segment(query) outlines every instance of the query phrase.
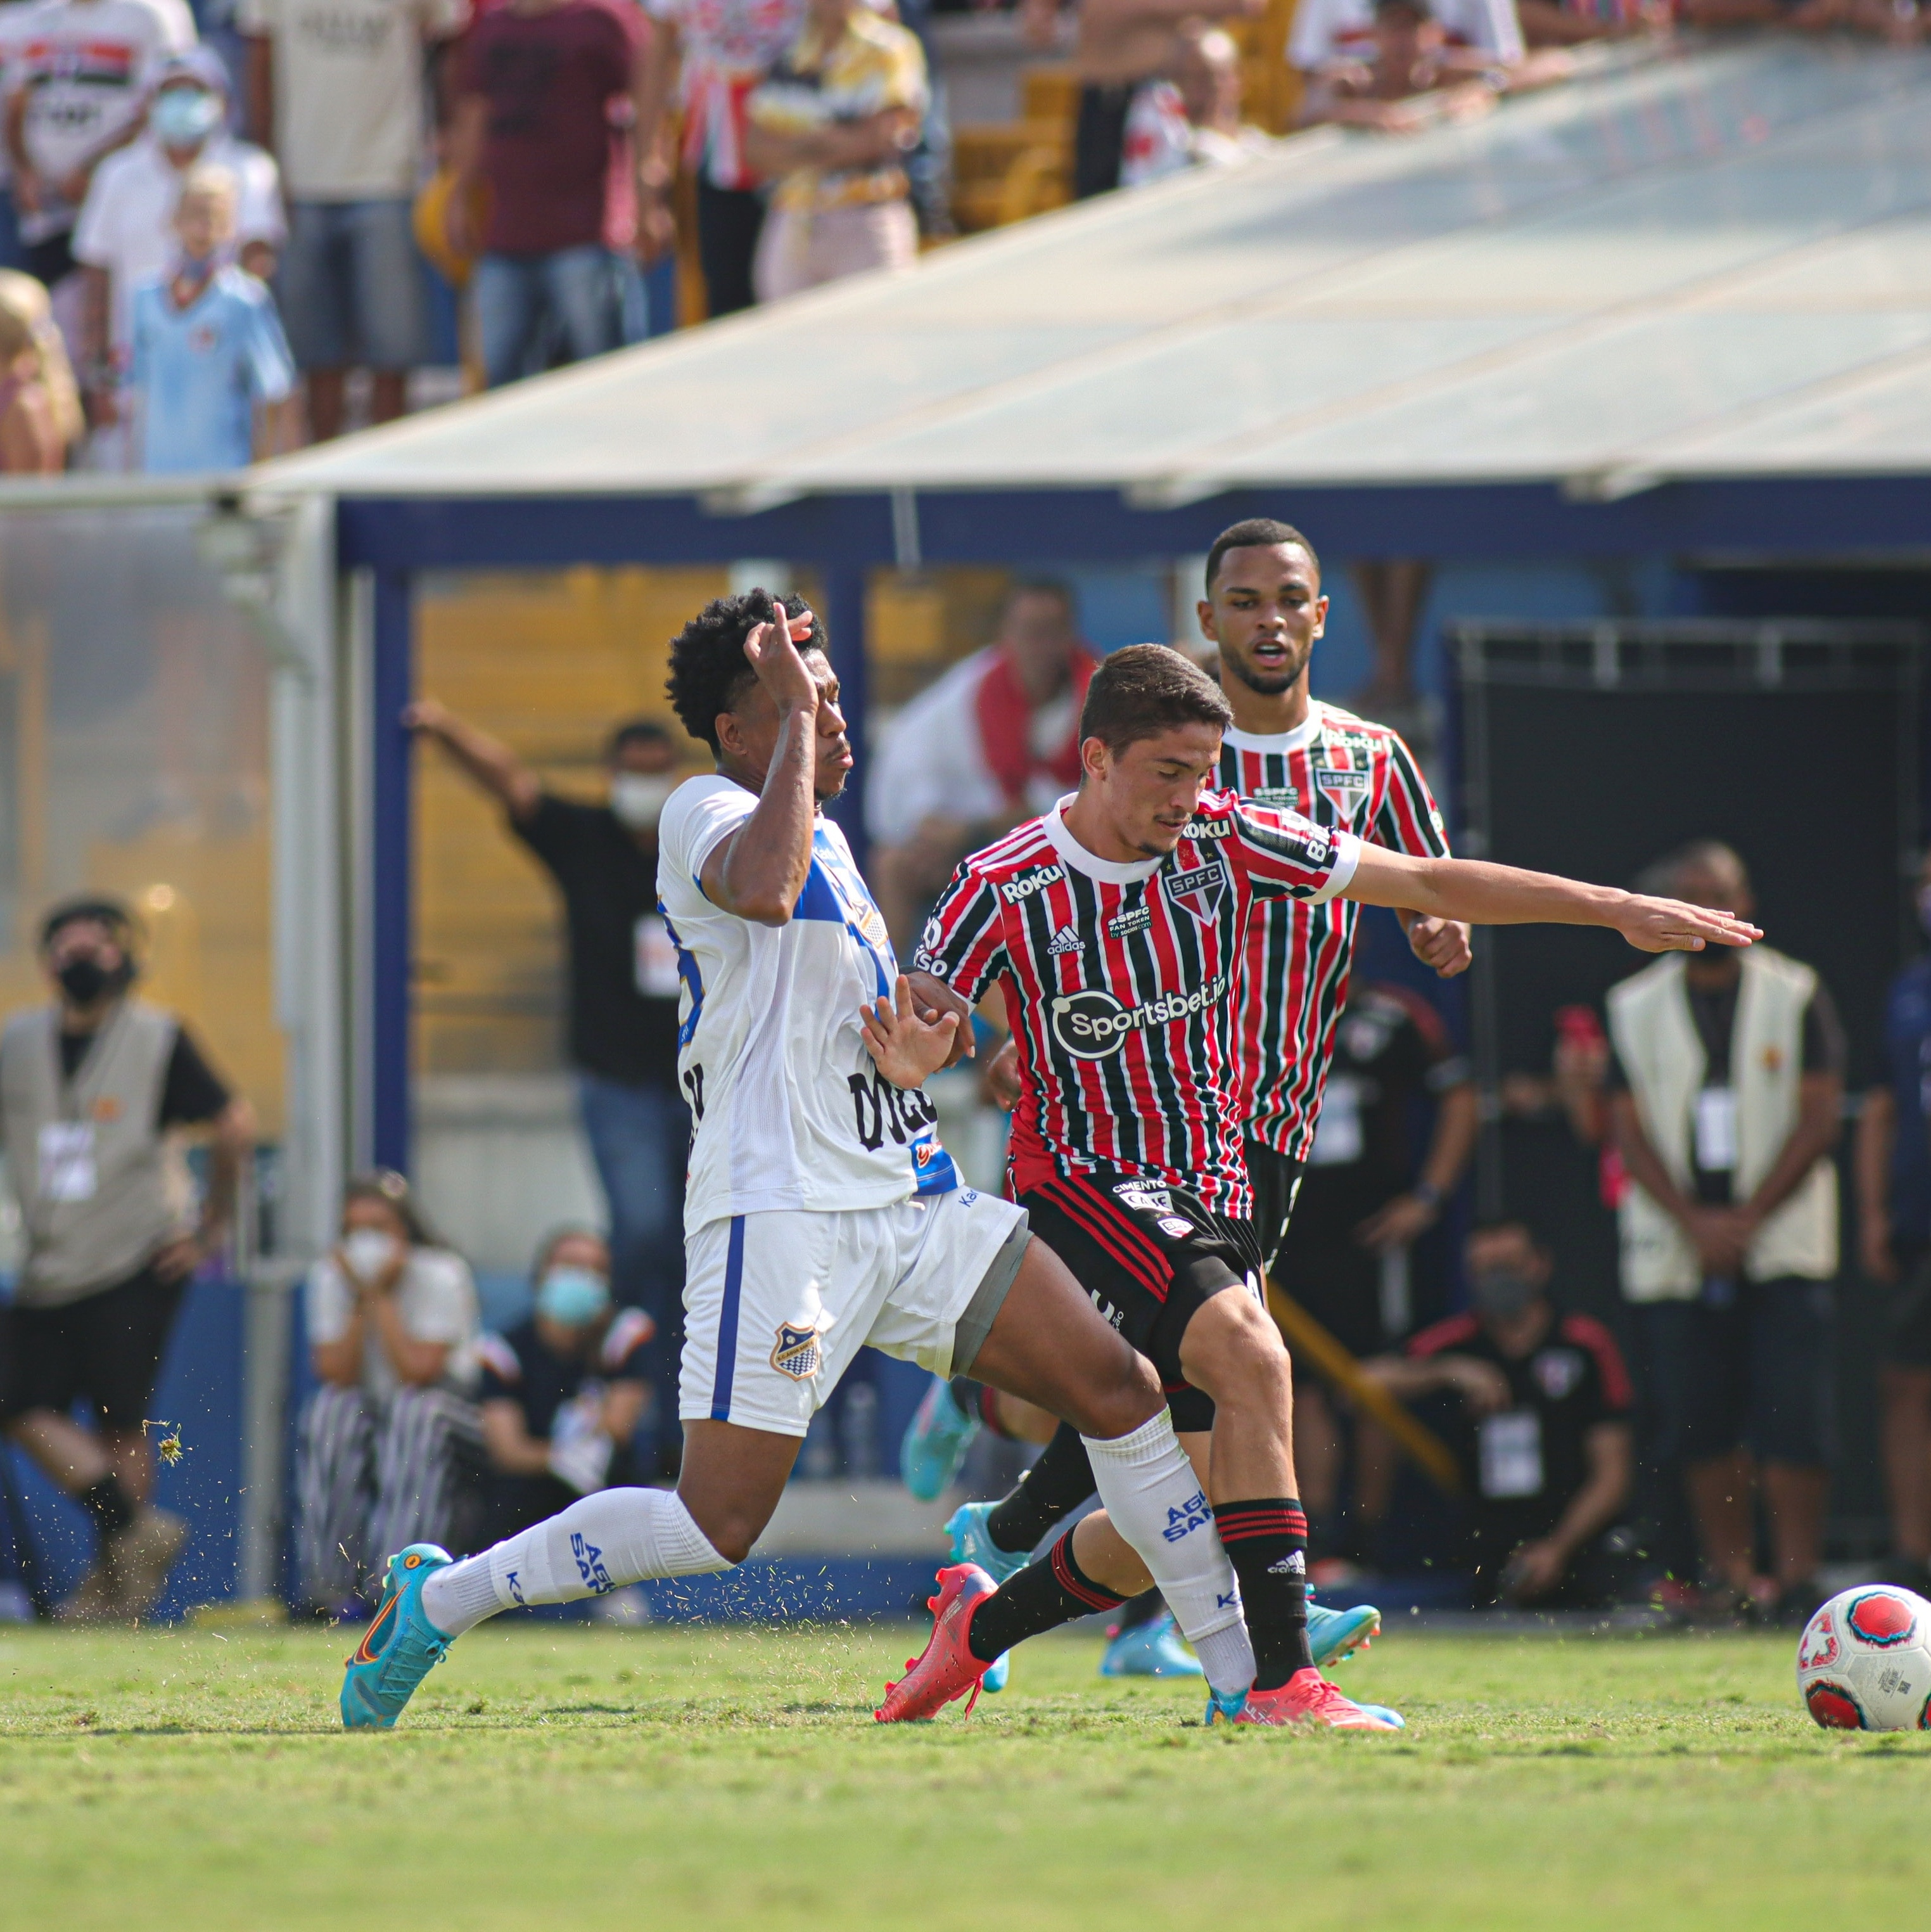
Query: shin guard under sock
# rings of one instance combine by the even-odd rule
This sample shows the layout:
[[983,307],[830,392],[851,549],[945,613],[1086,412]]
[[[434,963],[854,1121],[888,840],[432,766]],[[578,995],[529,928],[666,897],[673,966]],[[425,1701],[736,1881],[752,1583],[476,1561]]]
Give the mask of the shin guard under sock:
[[1085,1575],[1077,1563],[1072,1549],[1073,1530],[1069,1528],[1055,1541],[1048,1553],[1009,1579],[975,1610],[967,1640],[970,1649],[981,1661],[989,1663],[1024,1640],[1093,1613],[1115,1609],[1125,1600]]
[[1306,1568],[1307,1520],[1297,1501],[1291,1498],[1265,1498],[1219,1504],[1214,1513],[1219,1538],[1237,1574],[1255,1659],[1255,1688],[1268,1690],[1285,1683],[1296,1671],[1312,1666],[1307,1629]]
[[710,1544],[675,1492],[628,1487],[606,1490],[583,1498],[554,1516],[433,1574],[423,1586],[422,1609],[436,1628],[452,1636],[511,1606],[569,1601],[603,1594],[643,1579],[715,1572],[733,1567]]
[[988,1514],[985,1526],[994,1546],[1007,1552],[1030,1551],[1096,1492],[1096,1485],[1090,1460],[1081,1437],[1070,1425],[1062,1424],[1018,1486]]

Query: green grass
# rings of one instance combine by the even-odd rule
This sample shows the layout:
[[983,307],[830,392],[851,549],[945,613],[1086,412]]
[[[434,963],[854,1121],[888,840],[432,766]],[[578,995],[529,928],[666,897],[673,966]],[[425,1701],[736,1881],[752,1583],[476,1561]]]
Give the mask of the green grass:
[[473,1633],[430,1679],[397,1732],[345,1736],[334,1726],[341,1633],[0,1634],[0,1927],[130,1932],[430,1925],[441,1932],[742,1925],[988,1932],[1268,1928],[1798,1928],[1916,1922],[1931,1882],[1931,1738],[1822,1734],[1795,1702],[1789,1638],[1454,1639],[1397,1631],[1340,1673],[1346,1687],[1407,1711],[1404,1737],[1207,1732],[1193,1689],[1102,1683],[1090,1640],[1042,1640],[1021,1654],[1011,1693],[928,1726],[874,1727],[876,1689],[908,1652],[905,1634],[887,1629],[609,1630],[505,1623]]

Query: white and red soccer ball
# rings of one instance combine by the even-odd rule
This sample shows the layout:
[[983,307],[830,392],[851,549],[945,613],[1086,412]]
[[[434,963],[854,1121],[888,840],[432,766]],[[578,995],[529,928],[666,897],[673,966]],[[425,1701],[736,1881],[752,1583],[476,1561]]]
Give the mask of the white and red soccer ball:
[[1931,1602],[1898,1586],[1872,1583],[1843,1592],[1818,1609],[1804,1630],[1797,1652],[1798,1691],[1819,1726],[1882,1732],[1931,1730]]

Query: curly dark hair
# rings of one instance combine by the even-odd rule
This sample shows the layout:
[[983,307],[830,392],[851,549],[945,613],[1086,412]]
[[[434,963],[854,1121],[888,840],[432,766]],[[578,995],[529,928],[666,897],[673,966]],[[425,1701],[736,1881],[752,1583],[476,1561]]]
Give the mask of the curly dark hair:
[[[672,640],[667,689],[673,709],[688,733],[718,751],[715,719],[735,708],[755,675],[743,653],[743,642],[753,626],[773,618],[775,602],[781,602],[787,616],[796,616],[808,608],[804,599],[793,594],[775,601],[766,590],[755,590],[712,600]],[[823,622],[814,615],[811,638],[801,649],[829,652]]]

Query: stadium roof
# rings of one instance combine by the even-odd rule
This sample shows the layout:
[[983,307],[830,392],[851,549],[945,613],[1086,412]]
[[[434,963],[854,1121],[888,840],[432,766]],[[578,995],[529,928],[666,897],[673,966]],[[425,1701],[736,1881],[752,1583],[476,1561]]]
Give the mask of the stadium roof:
[[840,492],[1117,490],[1150,511],[1252,488],[1547,484],[1575,500],[1613,501],[1673,479],[1931,475],[1931,56],[1771,38],[1664,58],[1618,62],[1571,86],[1512,102],[1487,121],[1399,140],[1319,133],[1234,173],[1204,173],[1071,209],[940,251],[908,276],[864,278],[280,461],[255,473],[257,483],[358,496],[682,496],[739,513]]

